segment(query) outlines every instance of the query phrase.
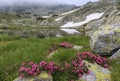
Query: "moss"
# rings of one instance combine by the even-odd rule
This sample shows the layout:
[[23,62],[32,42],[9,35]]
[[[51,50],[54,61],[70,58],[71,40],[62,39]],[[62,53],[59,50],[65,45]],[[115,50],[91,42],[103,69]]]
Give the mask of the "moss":
[[39,76],[39,78],[45,78],[43,79],[51,78],[51,76],[49,76],[46,72],[42,72]]
[[120,38],[119,37],[115,37],[114,35],[115,43],[116,44],[120,44]]
[[106,81],[107,78],[109,81],[111,81],[110,74],[106,74],[104,73],[100,70],[100,66],[99,66],[96,64],[92,64],[87,62],[88,65],[90,65],[89,69],[91,70],[95,73],[97,80],[95,81]]
[[117,32],[120,32],[120,28],[118,28],[114,30]]
[[[92,40],[91,45],[94,46],[98,40],[100,36],[103,36],[108,35],[112,32],[111,31],[115,32],[115,31],[119,33],[120,31],[119,27],[113,28],[114,27],[107,25],[109,26],[103,26],[99,28],[99,30],[94,32],[91,38]],[[110,46],[109,46],[113,40],[115,40],[115,44],[119,44],[120,42],[120,38],[117,36],[115,36],[111,37],[113,36],[109,37],[110,36],[106,37],[108,38],[102,37],[101,41],[106,42],[104,43],[110,44],[105,48],[110,49]],[[111,41],[111,39],[112,39],[112,40]]]
[[108,45],[104,48],[104,50],[109,51],[111,49],[111,45],[110,44],[106,44]]
[[103,38],[103,41],[110,44],[111,41],[110,38]]

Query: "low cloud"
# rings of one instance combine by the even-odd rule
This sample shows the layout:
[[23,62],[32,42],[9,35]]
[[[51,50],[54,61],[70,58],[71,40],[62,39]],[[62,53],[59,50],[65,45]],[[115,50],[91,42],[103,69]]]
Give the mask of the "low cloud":
[[28,4],[32,3],[30,4],[35,3],[37,3],[50,5],[55,4],[62,4],[62,3],[66,4],[70,4],[81,5],[87,3],[89,1],[94,1],[92,2],[97,1],[99,0],[1,0],[0,2],[0,6],[11,5],[15,4],[19,4],[24,3]]

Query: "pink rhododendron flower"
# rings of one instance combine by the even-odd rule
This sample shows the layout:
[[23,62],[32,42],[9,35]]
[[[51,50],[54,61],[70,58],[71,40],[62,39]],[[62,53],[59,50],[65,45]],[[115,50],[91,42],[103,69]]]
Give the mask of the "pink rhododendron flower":
[[30,60],[29,65],[33,65],[34,63],[35,62],[31,61]]
[[[71,62],[72,63],[67,64],[69,63],[66,63],[62,66],[58,66],[53,62],[48,62],[50,63],[43,61],[42,61],[38,64],[37,64],[32,61],[31,61],[28,63],[22,63],[22,64],[19,70],[20,72],[20,77],[31,76],[35,76],[35,77],[41,73],[42,71],[46,71],[49,75],[53,75],[53,78],[55,74],[56,75],[55,73],[59,73],[57,74],[61,73],[68,72],[69,76],[68,81],[74,81],[74,77],[73,79],[74,75],[76,79],[77,76],[77,78],[81,77],[85,74],[89,74],[90,72],[91,71],[87,68],[90,66],[86,66],[86,63],[82,60],[86,60],[89,61],[93,63],[95,62],[100,65],[106,68],[110,67],[109,66],[107,63],[108,60],[107,59],[102,57],[98,55],[95,55],[89,52],[81,52],[83,53],[79,53],[78,52],[77,57],[73,58]],[[59,45],[66,48],[71,48],[72,46],[72,45],[65,42],[64,42]]]
[[71,67],[70,64],[66,63],[65,64],[66,69],[69,69]]
[[24,67],[20,67],[20,72],[25,71],[25,68]]
[[22,74],[18,75],[22,78],[24,77],[24,74]]
[[43,61],[38,64],[42,67],[46,67],[44,66],[48,63],[44,61]]
[[108,68],[110,66],[107,64],[102,65],[106,68]]
[[82,75],[83,74],[78,74],[78,77],[81,77]]
[[72,48],[74,46],[66,42],[62,42],[61,44],[60,42],[60,46],[66,48]]

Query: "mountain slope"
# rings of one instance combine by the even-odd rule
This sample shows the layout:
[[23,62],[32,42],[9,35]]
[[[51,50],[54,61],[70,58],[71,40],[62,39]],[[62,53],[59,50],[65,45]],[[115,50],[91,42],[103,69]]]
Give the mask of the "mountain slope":
[[77,7],[74,5],[61,4],[55,5],[48,5],[44,4],[44,5],[40,3],[26,4],[28,3],[19,3],[21,4],[14,3],[16,4],[8,5],[7,5],[0,7],[0,11],[5,12],[9,12],[14,13],[12,12],[19,13],[25,13],[30,14],[34,13],[42,15],[46,15],[59,12],[60,11],[61,12],[68,11]]

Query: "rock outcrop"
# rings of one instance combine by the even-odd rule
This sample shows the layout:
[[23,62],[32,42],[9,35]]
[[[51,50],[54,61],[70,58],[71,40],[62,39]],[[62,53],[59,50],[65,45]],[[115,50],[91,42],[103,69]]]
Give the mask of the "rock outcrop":
[[113,26],[110,25],[99,27],[99,29],[93,33],[92,37],[91,35],[91,39],[90,43],[91,49],[100,54],[104,55],[108,54],[106,55],[111,55],[115,53],[119,48],[120,50],[120,24],[116,24],[118,25],[111,25]]
[[100,66],[96,64],[92,64],[86,61],[86,65],[87,63],[90,67],[89,66],[90,72],[91,73],[83,75],[80,79],[80,81],[111,81],[110,75],[110,71],[107,69]]
[[14,80],[15,81],[53,81],[52,78],[53,77],[49,75],[45,72],[43,72],[38,76],[37,77],[25,78],[19,77]]
[[99,0],[101,1],[95,2],[89,2],[86,4],[82,6],[77,10],[72,13],[65,15],[63,17],[60,22],[62,22],[64,24],[68,22],[80,22],[84,21],[87,15],[94,13],[102,13],[107,11],[108,10],[112,9],[114,4],[112,3],[114,2],[109,3],[109,1]]
[[43,29],[39,29],[25,30],[13,30],[7,29],[9,30],[0,30],[0,34],[5,34],[12,35],[16,35],[24,38],[31,37],[40,38],[53,37],[57,37],[65,35],[69,35],[67,33],[61,30],[57,29],[45,29],[41,30]]

